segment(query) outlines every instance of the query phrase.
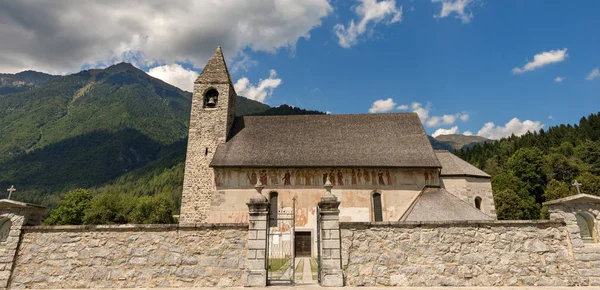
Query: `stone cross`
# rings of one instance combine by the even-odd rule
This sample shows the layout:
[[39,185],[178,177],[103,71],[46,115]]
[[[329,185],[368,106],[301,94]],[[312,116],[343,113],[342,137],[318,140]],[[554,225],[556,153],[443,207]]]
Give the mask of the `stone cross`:
[[580,187],[582,184],[578,182],[577,181],[576,179],[572,185],[576,187],[578,194],[581,194],[580,189]]
[[9,201],[11,198],[12,193],[16,191],[16,188],[14,188],[14,185],[10,185],[12,186],[8,189],[6,190],[9,192],[8,197]]

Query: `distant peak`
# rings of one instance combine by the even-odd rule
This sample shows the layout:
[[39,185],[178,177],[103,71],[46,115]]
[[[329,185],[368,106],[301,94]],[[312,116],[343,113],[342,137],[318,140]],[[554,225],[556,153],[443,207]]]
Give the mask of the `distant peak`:
[[136,71],[140,70],[133,65],[129,63],[125,62],[120,62],[122,63],[115,64],[106,68],[107,71],[115,73],[125,71]]

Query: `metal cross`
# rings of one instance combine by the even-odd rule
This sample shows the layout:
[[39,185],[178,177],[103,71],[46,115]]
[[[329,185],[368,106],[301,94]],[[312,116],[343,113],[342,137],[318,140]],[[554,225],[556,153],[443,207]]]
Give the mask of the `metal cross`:
[[11,198],[12,193],[16,191],[16,188],[14,188],[14,185],[10,185],[12,186],[8,189],[6,190],[9,192],[8,197],[9,201]]
[[578,194],[581,194],[580,190],[580,186],[583,184],[577,182],[577,181],[576,179],[572,185],[576,187]]

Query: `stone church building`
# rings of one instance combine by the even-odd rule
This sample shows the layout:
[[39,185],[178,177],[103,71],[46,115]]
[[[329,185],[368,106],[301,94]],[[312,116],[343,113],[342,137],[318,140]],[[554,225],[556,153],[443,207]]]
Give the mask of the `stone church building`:
[[496,218],[489,175],[447,151],[434,151],[417,114],[412,113],[269,116],[236,116],[236,94],[220,47],[219,46],[195,82],[194,86],[180,220],[180,224],[217,223],[248,223],[248,201],[256,192],[255,185],[260,182],[264,188],[262,192],[269,200],[271,217],[294,210],[296,235],[308,236],[314,242],[317,203],[324,193],[323,186],[329,180],[333,186],[332,192],[340,201],[340,222],[491,220]]

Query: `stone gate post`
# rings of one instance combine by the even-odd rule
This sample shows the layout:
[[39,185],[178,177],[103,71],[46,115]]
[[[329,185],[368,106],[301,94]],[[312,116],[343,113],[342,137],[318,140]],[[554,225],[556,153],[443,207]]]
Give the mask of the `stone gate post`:
[[249,287],[265,287],[267,283],[266,259],[268,214],[269,204],[268,200],[261,193],[263,186],[259,181],[255,187],[258,192],[250,200],[247,204],[249,209],[249,222],[248,241],[247,264],[247,268],[244,274],[244,286]]
[[320,212],[322,225],[321,229],[322,255],[321,286],[330,287],[343,287],[344,281],[341,260],[341,241],[339,221],[339,208],[340,202],[335,195],[331,194],[332,185],[328,178],[325,185],[326,193],[318,204]]

